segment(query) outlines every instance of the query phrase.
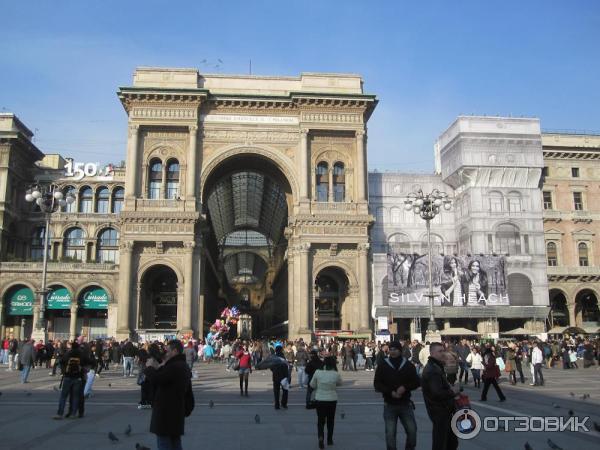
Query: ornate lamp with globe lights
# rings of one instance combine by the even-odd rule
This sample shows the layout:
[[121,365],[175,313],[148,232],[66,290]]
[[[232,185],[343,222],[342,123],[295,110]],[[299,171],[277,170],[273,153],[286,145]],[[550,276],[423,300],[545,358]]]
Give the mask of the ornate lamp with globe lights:
[[442,208],[447,211],[451,209],[452,202],[447,193],[435,189],[429,194],[424,194],[420,188],[418,191],[408,194],[405,201],[405,211],[412,211],[423,219],[426,223],[428,247],[428,276],[429,292],[427,296],[429,297],[430,315],[427,331],[427,335],[426,340],[432,342],[433,338],[439,340],[438,333],[438,329],[435,320],[433,306],[434,297],[432,275],[432,259],[431,236],[431,220],[440,213]]
[[37,321],[34,322],[34,329],[32,333],[32,339],[46,341],[45,311],[46,299],[48,292],[46,288],[47,268],[47,261],[49,241],[49,228],[51,215],[63,207],[74,202],[75,198],[72,194],[68,193],[64,195],[55,184],[45,185],[47,186],[35,185],[28,189],[25,196],[25,200],[30,203],[35,203],[45,215],[44,242],[43,251],[43,265],[41,287],[37,293],[39,294],[39,312],[37,316]]

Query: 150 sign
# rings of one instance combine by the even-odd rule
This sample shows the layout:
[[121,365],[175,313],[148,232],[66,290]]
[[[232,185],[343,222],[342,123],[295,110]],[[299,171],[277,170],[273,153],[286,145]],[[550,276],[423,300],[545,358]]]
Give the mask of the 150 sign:
[[85,177],[96,177],[100,180],[107,181],[112,181],[114,174],[114,167],[111,163],[101,167],[98,163],[87,163],[75,162],[70,158],[65,165],[65,177],[71,177],[75,180],[79,181]]

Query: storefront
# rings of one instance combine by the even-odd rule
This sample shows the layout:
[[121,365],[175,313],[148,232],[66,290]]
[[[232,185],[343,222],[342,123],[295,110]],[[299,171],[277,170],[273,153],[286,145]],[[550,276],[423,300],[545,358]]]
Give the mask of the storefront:
[[54,285],[49,288],[46,303],[46,315],[48,326],[48,333],[49,339],[69,339],[70,322],[72,295],[66,287],[59,285]]
[[33,304],[35,300],[35,296],[32,290],[26,286],[22,285],[16,285],[8,290],[4,297],[5,319],[5,334],[9,336],[11,335],[20,339],[30,337],[33,326]]
[[107,292],[102,288],[98,286],[90,286],[82,291],[78,299],[78,312],[76,328],[76,334],[86,336],[87,339],[104,338],[108,337],[107,329],[108,307],[110,298]]

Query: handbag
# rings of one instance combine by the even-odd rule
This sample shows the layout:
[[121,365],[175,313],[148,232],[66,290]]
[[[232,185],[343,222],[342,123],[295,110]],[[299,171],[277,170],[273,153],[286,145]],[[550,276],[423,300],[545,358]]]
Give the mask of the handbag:
[[235,359],[237,360],[233,363],[232,368],[235,372],[236,371],[240,369],[240,361],[239,359]]
[[306,409],[315,409],[317,405],[315,400],[316,390],[311,387],[310,388],[310,384],[307,389],[306,396]]
[[496,359],[496,363],[498,367],[501,371],[505,369],[505,364],[503,359],[501,358],[503,357],[497,357]]

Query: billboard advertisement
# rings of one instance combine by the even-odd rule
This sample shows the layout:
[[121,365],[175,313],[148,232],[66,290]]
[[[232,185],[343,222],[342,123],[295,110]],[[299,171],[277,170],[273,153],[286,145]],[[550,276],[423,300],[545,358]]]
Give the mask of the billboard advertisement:
[[[447,255],[433,255],[432,260],[432,280],[435,306],[469,307],[510,305],[506,281],[505,260],[504,256],[484,255],[463,256]],[[388,301],[390,305],[404,305],[425,306],[429,305],[429,281],[428,254],[423,254],[396,252],[391,248],[387,254],[388,262]]]

